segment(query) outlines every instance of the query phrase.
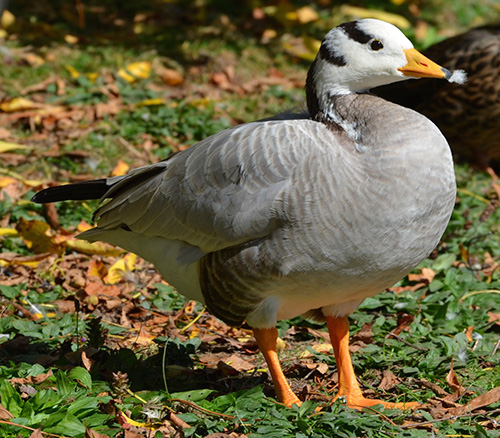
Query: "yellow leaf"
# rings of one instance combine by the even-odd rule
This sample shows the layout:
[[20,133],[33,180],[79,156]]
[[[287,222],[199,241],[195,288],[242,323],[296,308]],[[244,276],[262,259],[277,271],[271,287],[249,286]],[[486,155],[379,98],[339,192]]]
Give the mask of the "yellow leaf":
[[6,29],[14,24],[15,20],[15,16],[9,11],[8,10],[4,10],[2,15],[1,18],[1,28]]
[[197,108],[201,108],[201,109],[205,108],[211,103],[211,99],[207,96],[206,97],[193,99],[189,101],[189,105],[190,105]]
[[24,240],[26,245],[34,252],[37,254],[50,253],[54,253],[60,255],[64,252],[65,245],[58,242],[56,242],[54,234],[47,223],[37,220],[28,220],[21,218],[17,224],[16,229]]
[[147,424],[149,423],[143,423],[135,421],[130,418],[122,411],[120,413],[122,417],[126,420],[126,422],[132,426],[150,429],[155,429]]
[[20,55],[21,58],[25,61],[31,66],[39,67],[45,63],[44,59],[40,56],[33,53],[25,53]]
[[321,41],[307,35],[302,35],[302,40],[304,44],[304,45],[312,54],[316,55],[319,50],[321,45]]
[[73,239],[67,240],[65,242],[67,246],[75,251],[83,253],[89,255],[93,255],[118,256],[124,253],[124,250],[115,247],[109,244],[102,242],[93,242],[91,243],[84,240],[78,239]]
[[408,29],[411,27],[411,23],[404,17],[400,15],[374,9],[370,9],[347,5],[342,5],[340,8],[340,13],[345,15],[352,16],[356,18],[374,18],[386,21],[400,28],[404,29]]
[[2,173],[6,174],[6,175],[15,179],[21,182],[25,185],[29,187],[36,187],[41,186],[45,182],[41,180],[30,180],[26,179],[21,175],[15,172],[11,171],[2,171]]
[[4,188],[11,184],[19,182],[18,181],[18,180],[14,178],[10,177],[6,177],[0,176],[0,188]]
[[118,176],[125,175],[128,171],[130,168],[130,166],[128,164],[121,160],[119,160],[117,165],[114,168],[111,173],[112,176]]
[[85,221],[86,220],[81,220],[77,227],[77,230],[82,233],[85,231],[89,230],[90,229],[94,227],[92,226]]
[[0,105],[0,109],[4,112],[11,112],[22,111],[32,109],[37,109],[43,106],[30,100],[22,97],[18,97],[6,102],[2,102]]
[[0,153],[3,153],[8,152],[14,150],[28,150],[32,149],[31,147],[19,144],[9,142],[1,141],[0,142]]
[[94,72],[90,72],[92,73],[87,73],[87,77],[92,83],[96,83],[95,82],[99,76],[99,74]]
[[4,29],[0,29],[0,39],[4,39],[7,38],[8,34],[8,32]]
[[287,41],[283,41],[282,44],[283,49],[293,56],[312,62],[316,57],[317,52],[313,52],[309,50],[303,45],[298,46]]
[[64,40],[69,44],[77,44],[79,40],[78,37],[77,37],[73,35],[68,34],[64,36]]
[[262,40],[269,41],[277,37],[277,31],[273,29],[265,29],[262,34]]
[[[311,346],[311,347],[315,352],[320,353],[328,353],[332,350],[333,346],[329,343],[319,343],[321,344],[316,344]],[[298,356],[301,358],[305,358],[313,356],[313,354],[308,350],[306,350]]]
[[111,266],[108,271],[108,275],[104,278],[104,282],[108,284],[115,284],[124,278],[125,274],[132,271],[137,260],[137,256],[133,253],[129,253],[120,259]]
[[17,236],[18,234],[17,230],[10,228],[0,228],[0,236]]
[[139,79],[146,79],[150,76],[151,68],[151,62],[137,62],[128,65],[124,68],[120,69],[117,74],[123,79],[129,82],[133,82]]
[[300,23],[304,24],[312,22],[318,20],[319,17],[317,13],[312,7],[308,6],[304,6],[296,10],[296,13],[297,19]]
[[154,98],[156,99],[147,99],[140,102],[135,105],[136,107],[151,106],[164,105],[165,103],[164,99],[158,98]]
[[73,66],[69,65],[65,65],[66,70],[67,70],[73,79],[78,79],[80,75],[80,74]]

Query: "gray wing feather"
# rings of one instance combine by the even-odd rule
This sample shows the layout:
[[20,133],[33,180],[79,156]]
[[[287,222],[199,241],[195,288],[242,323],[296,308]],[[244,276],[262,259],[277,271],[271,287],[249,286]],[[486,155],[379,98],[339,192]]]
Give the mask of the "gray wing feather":
[[[273,204],[278,194],[289,184],[296,184],[297,175],[293,176],[298,164],[313,150],[332,148],[337,141],[324,125],[310,120],[272,121],[251,123],[227,130],[208,138],[164,162],[153,165],[161,169],[157,174],[137,184],[127,184],[127,175],[117,182],[106,196],[122,191],[97,211],[99,229],[112,229],[126,224],[132,231],[149,236],[161,236],[168,239],[184,241],[207,252],[217,250],[266,236],[278,227],[278,217],[273,210]],[[152,167],[148,167],[134,170],[134,177]]]

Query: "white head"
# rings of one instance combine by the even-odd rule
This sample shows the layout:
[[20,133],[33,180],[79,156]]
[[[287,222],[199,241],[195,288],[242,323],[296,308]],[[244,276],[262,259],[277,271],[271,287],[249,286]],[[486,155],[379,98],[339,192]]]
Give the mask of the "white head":
[[431,77],[450,78],[450,73],[416,51],[411,42],[398,28],[386,22],[374,19],[365,19],[341,24],[334,28],[325,36],[316,59],[309,72],[307,81],[308,105],[311,92],[317,101],[321,110],[323,100],[333,95],[363,92],[371,88],[407,79],[411,77]]

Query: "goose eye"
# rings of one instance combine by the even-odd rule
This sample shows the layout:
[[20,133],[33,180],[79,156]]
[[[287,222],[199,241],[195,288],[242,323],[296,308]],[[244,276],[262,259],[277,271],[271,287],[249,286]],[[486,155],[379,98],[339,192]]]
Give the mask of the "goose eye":
[[371,49],[375,51],[379,51],[380,50],[384,47],[381,41],[379,40],[373,40],[371,44]]

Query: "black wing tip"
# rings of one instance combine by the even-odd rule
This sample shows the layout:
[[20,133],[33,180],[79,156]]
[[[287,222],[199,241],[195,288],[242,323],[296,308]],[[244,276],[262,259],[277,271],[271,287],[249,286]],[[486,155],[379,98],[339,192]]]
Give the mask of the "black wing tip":
[[64,185],[46,188],[37,193],[31,198],[31,202],[42,204],[70,200],[81,200],[100,199],[108,191],[109,187],[106,179],[99,179]]

